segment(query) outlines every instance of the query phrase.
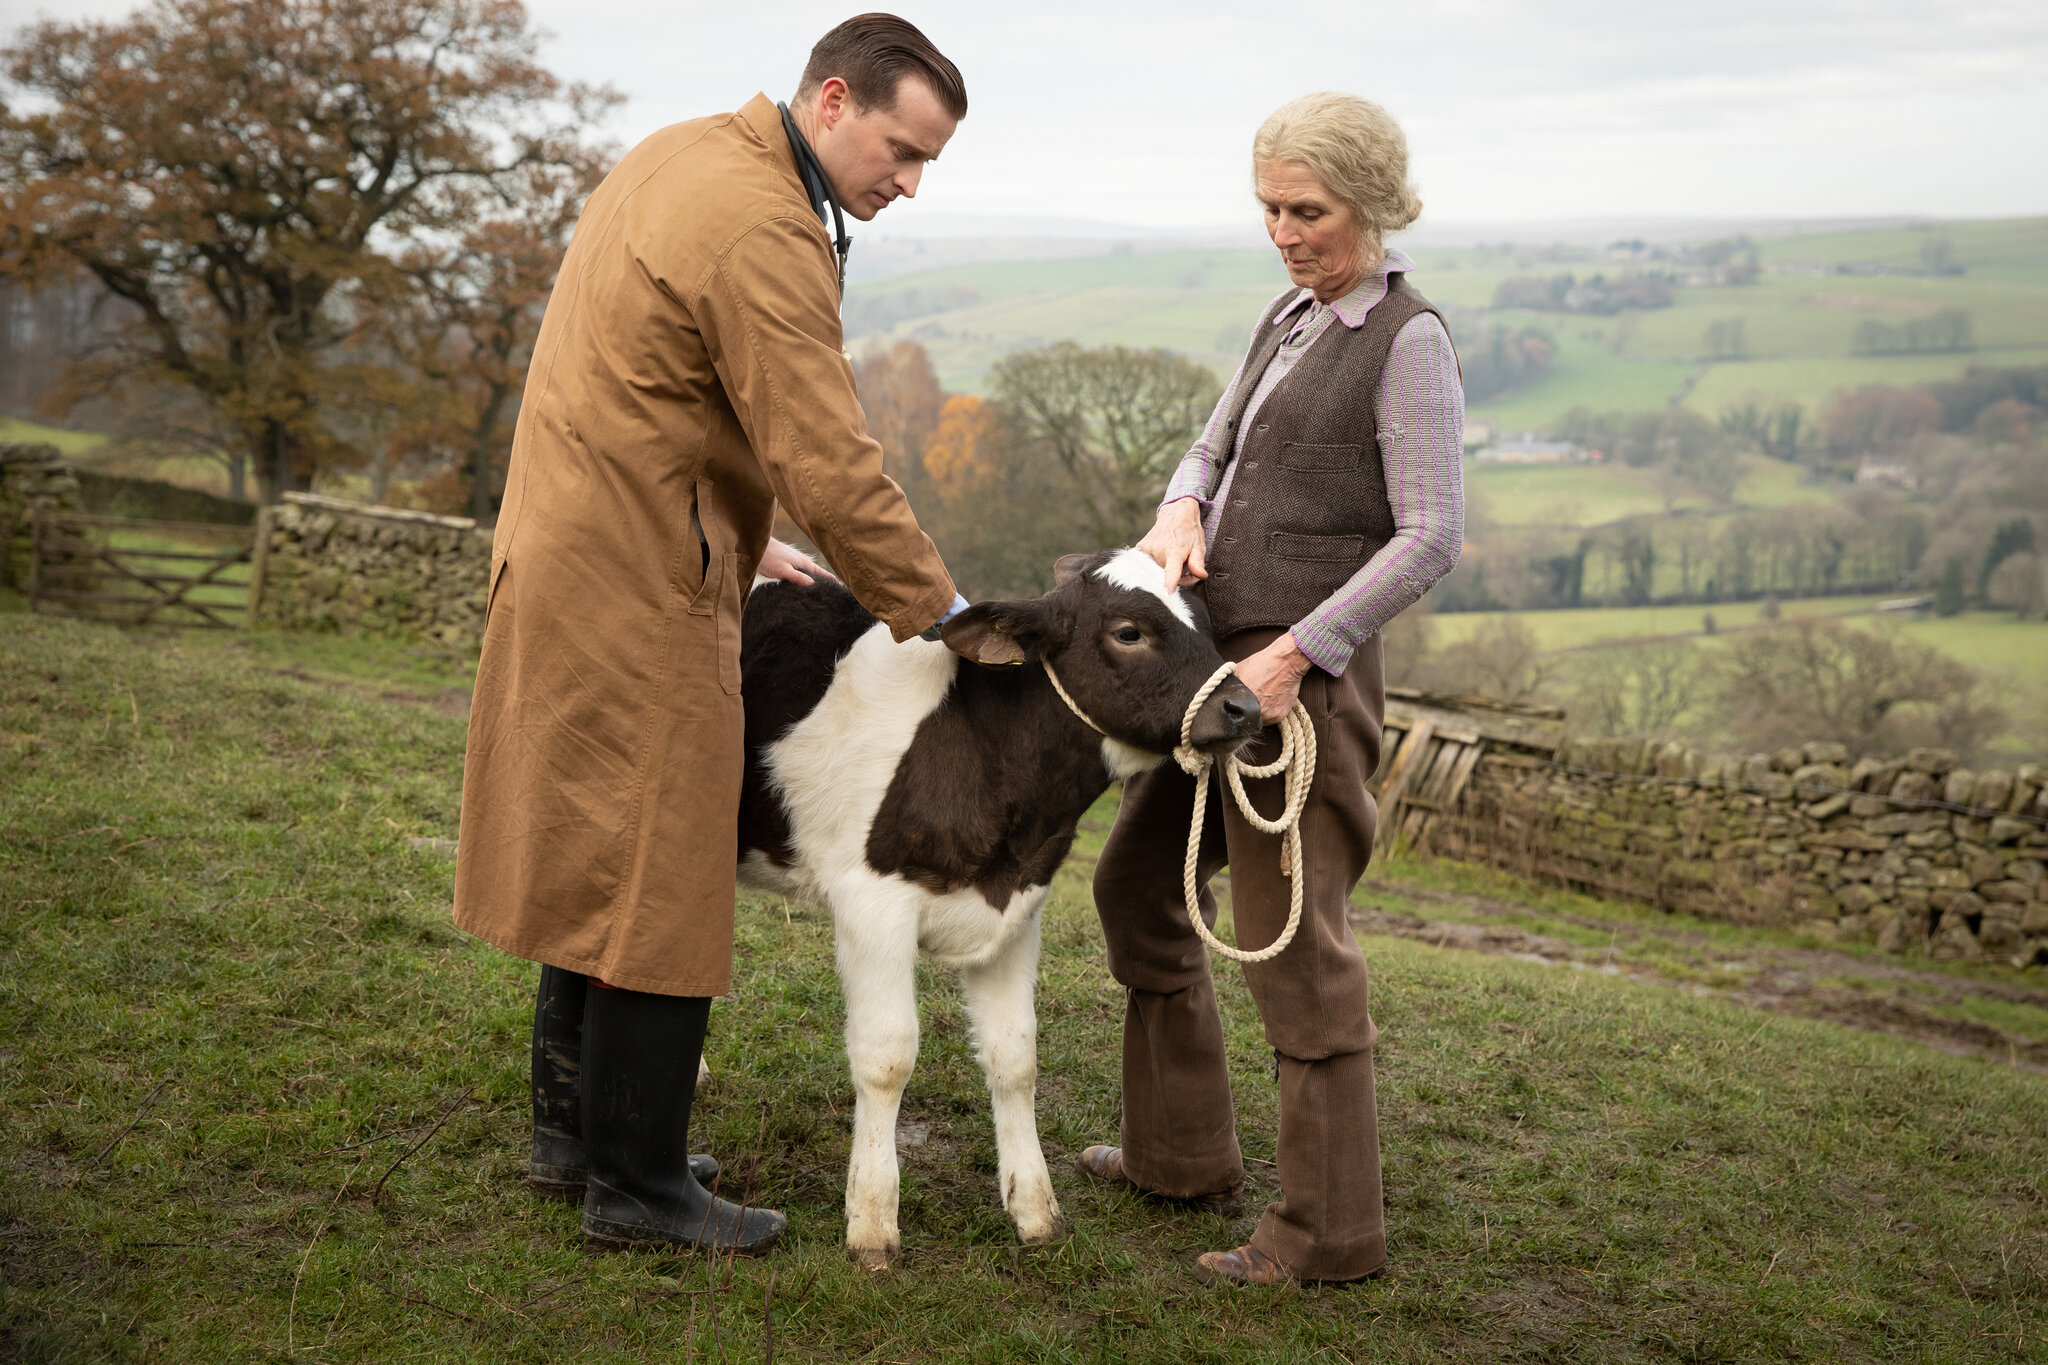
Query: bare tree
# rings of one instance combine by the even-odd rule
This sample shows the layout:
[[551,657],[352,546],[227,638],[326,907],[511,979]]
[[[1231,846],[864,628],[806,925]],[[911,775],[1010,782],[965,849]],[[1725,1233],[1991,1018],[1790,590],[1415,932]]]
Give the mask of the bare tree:
[[1568,663],[1570,713],[1576,725],[1596,735],[1665,737],[1710,693],[1714,663],[1691,641],[1672,641],[1640,641],[1601,646],[1576,652]]
[[1424,685],[1441,692],[1479,696],[1512,703],[1528,701],[1535,696],[1554,672],[1554,661],[1544,653],[1531,629],[1518,617],[1505,615],[1492,618],[1473,634],[1436,651],[1423,671]]
[[1199,435],[1217,399],[1220,386],[1207,367],[1159,349],[1084,348],[1070,341],[1006,357],[991,371],[990,388],[1021,441],[1046,448],[1071,480],[1098,546],[1131,544],[1151,525],[1158,500],[1175,466]]
[[1816,739],[1838,740],[1858,752],[1937,742],[1968,752],[2002,728],[2003,714],[1985,698],[1982,677],[1967,665],[1895,633],[1860,630],[1833,619],[1804,618],[1744,634],[1731,645],[1723,692],[1731,726],[1740,742],[1757,750]]

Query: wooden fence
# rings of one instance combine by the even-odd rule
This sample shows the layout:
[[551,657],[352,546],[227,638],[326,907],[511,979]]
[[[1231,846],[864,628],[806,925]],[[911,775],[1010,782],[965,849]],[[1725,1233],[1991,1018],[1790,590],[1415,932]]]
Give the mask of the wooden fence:
[[[253,597],[259,530],[207,523],[155,521],[42,510],[31,515],[27,587],[32,612],[45,610],[133,625],[157,623],[231,629],[246,622]],[[165,547],[116,542],[115,532],[169,542]],[[244,566],[252,566],[247,577],[233,573]]]
[[1489,753],[1504,760],[1515,753],[1550,758],[1563,739],[1565,713],[1557,707],[1502,704],[1474,698],[1437,696],[1399,687],[1388,687],[1381,767],[1370,786],[1379,805],[1379,842],[1387,848],[1405,847],[1425,853],[1435,817],[1453,811],[1475,769]]

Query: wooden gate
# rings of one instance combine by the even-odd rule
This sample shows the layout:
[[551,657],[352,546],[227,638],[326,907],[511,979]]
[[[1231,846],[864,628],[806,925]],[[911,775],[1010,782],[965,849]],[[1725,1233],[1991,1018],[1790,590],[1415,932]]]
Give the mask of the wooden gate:
[[1501,704],[1480,699],[1436,696],[1405,688],[1388,687],[1381,768],[1370,785],[1380,809],[1378,842],[1388,849],[1403,847],[1425,852],[1434,817],[1453,809],[1482,758],[1492,749],[1550,756],[1563,738],[1563,710],[1547,706]]
[[250,578],[231,572],[251,563],[257,538],[253,528],[205,523],[165,522],[42,510],[31,516],[28,591],[32,611],[46,610],[133,625],[155,623],[230,629],[247,621]]

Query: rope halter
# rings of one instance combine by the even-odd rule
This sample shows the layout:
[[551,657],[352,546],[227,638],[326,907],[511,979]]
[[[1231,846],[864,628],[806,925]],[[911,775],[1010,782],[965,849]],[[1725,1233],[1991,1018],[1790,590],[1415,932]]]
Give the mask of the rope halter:
[[[1290,880],[1290,907],[1286,924],[1275,942],[1260,950],[1243,950],[1224,943],[1213,934],[1200,913],[1197,867],[1211,772],[1218,760],[1192,746],[1191,729],[1201,708],[1224,680],[1236,673],[1236,663],[1225,662],[1198,688],[1184,713],[1173,758],[1197,782],[1183,872],[1184,899],[1191,925],[1208,949],[1242,963],[1264,962],[1280,954],[1293,940],[1302,921],[1303,878],[1299,823],[1313,781],[1317,759],[1315,735],[1307,710],[1298,699],[1279,723],[1281,750],[1273,762],[1259,766],[1242,762],[1234,752],[1221,757],[1225,783],[1246,821],[1261,832],[1281,835],[1281,874]],[[1261,816],[1244,790],[1243,780],[1270,778],[1284,773],[1286,802],[1277,820]],[[1048,660],[1040,662],[1059,697],[1086,726],[1109,738],[1066,691]]]

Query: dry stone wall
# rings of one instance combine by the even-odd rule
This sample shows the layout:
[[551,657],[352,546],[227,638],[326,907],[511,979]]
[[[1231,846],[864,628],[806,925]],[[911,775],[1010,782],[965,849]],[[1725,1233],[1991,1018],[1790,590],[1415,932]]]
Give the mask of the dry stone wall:
[[1435,851],[1553,878],[1603,894],[1726,920],[1795,926],[1829,939],[1869,941],[1892,951],[1919,950],[1939,959],[1991,958],[2019,965],[2048,964],[2048,770],[2033,764],[2011,771],[1972,772],[1946,750],[1916,749],[1903,759],[1849,761],[1845,747],[1830,742],[1735,758],[1710,756],[1680,743],[1605,740],[1567,744],[1552,760],[1524,754],[1493,754],[1480,764],[1457,811],[1431,838]]
[[473,648],[480,642],[487,600],[492,532],[469,519],[358,504],[312,494],[291,493],[259,523],[258,620],[283,627],[426,639],[452,646]]
[[55,446],[37,443],[0,443],[0,586],[18,587],[26,583],[28,523],[33,510],[78,511],[80,504],[80,483],[72,468]]

